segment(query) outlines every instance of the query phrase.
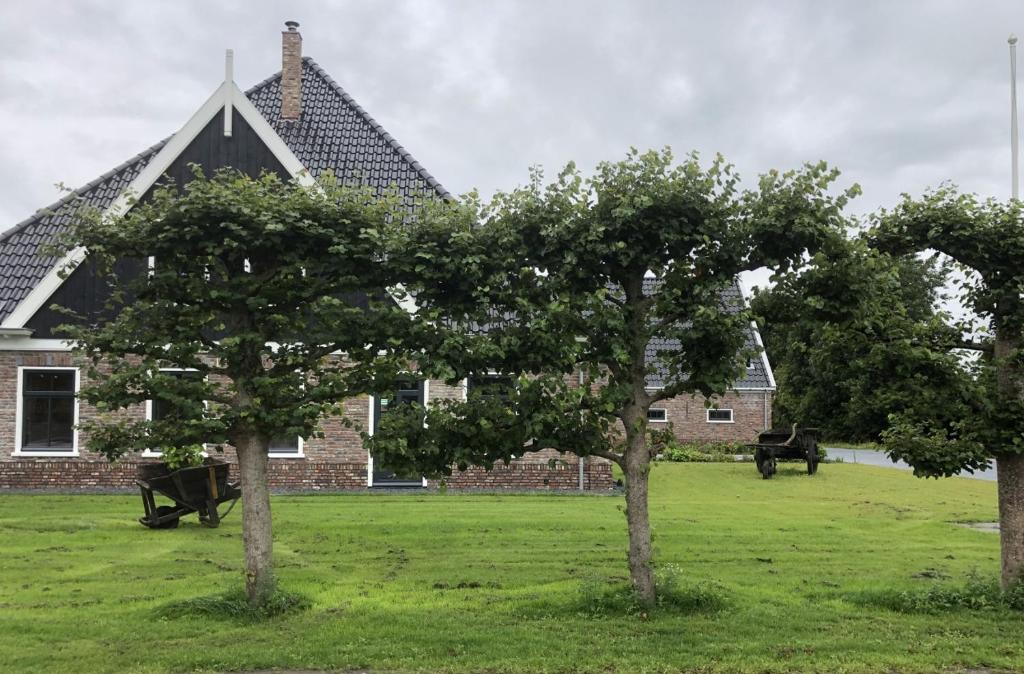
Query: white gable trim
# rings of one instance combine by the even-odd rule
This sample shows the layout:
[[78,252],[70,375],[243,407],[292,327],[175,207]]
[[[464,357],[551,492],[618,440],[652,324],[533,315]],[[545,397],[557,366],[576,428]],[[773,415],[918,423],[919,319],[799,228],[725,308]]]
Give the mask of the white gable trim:
[[[775,391],[777,387],[776,381],[756,322],[752,320],[750,325],[757,345],[760,350],[760,356],[768,381],[768,386],[766,390]],[[749,302],[742,281],[738,280],[737,285],[743,302],[745,307],[749,307]],[[746,389],[749,390],[763,390],[761,389]]]
[[[219,112],[231,107],[237,110],[287,171],[302,185],[311,186],[316,182],[291,150],[232,80],[228,80],[221,85],[178,132],[160,150],[125,190],[104,212],[104,217],[122,215],[130,207],[132,200],[146,193],[196,137]],[[83,248],[76,248],[65,255],[16,307],[1,324],[0,328],[22,328],[63,283],[62,272],[70,273],[84,260],[86,252]]]
[[775,378],[764,347],[756,322],[751,321],[751,327],[757,344],[760,349],[760,354],[769,384],[768,390],[774,391],[777,387]]

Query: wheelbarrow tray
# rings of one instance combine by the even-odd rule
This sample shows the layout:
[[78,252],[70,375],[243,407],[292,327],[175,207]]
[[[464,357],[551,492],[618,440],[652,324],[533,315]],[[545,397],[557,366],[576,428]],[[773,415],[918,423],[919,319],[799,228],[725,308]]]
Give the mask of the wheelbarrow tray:
[[[181,516],[197,512],[202,523],[213,527],[217,527],[221,518],[216,507],[228,501],[235,501],[242,495],[237,483],[229,483],[230,464],[208,458],[204,465],[185,468],[169,472],[160,468],[159,464],[148,466],[140,474],[140,478],[136,482],[141,491],[145,514],[139,522],[150,528],[174,528]],[[164,496],[174,502],[174,506],[155,506],[154,493]]]

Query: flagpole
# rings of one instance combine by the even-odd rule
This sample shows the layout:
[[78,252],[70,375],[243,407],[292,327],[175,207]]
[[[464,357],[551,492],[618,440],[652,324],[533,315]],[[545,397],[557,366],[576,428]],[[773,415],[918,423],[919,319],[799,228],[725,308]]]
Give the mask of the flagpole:
[[1010,50],[1011,101],[1011,153],[1012,179],[1011,196],[1015,199],[1019,199],[1019,143],[1016,86],[1016,49],[1017,37],[1011,33],[1008,39]]

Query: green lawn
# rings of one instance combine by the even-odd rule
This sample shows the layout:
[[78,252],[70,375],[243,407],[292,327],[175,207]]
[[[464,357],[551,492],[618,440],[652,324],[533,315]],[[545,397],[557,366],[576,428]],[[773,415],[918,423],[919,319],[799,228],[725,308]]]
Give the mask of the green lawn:
[[1024,670],[1024,615],[1003,609],[906,614],[865,606],[856,599],[865,592],[961,583],[973,567],[994,579],[998,571],[998,536],[955,526],[952,521],[996,519],[995,484],[964,479],[925,482],[900,471],[841,464],[825,465],[813,479],[786,464],[772,481],[762,481],[751,464],[660,464],[652,472],[652,512],[658,561],[682,568],[684,585],[710,579],[720,583],[728,605],[716,612],[657,612],[649,618],[583,611],[584,587],[625,577],[625,529],[621,497],[461,494],[286,496],[275,497],[276,557],[282,584],[313,598],[312,610],[255,624],[208,618],[158,618],[158,609],[172,600],[217,593],[240,583],[241,539],[237,509],[218,530],[200,528],[193,517],[178,530],[149,531],[134,521],[142,509],[137,496],[2,495],[0,507],[0,672],[174,672],[285,668],[393,671],[530,672],[825,671],[829,672],[952,671],[966,667]]

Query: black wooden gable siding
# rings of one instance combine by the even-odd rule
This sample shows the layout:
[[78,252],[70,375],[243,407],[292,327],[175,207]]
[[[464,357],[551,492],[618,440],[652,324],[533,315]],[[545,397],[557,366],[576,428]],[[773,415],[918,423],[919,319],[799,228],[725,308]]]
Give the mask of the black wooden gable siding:
[[[235,108],[232,118],[232,137],[224,137],[223,110],[217,114],[165,171],[165,175],[179,185],[184,185],[194,178],[189,164],[199,164],[207,175],[220,168],[231,167],[255,178],[264,170],[276,172],[283,180],[291,179],[290,174]],[[46,303],[26,324],[37,338],[61,337],[53,331],[59,325],[72,322],[68,315],[50,308],[53,304],[68,309],[90,323],[108,316],[103,309],[111,293],[106,279],[98,276],[94,267],[85,261],[68,277]],[[116,273],[123,276],[141,271],[143,265],[126,261],[117,265]],[[143,200],[148,199],[155,187],[143,194]],[[166,179],[157,180],[157,185],[166,183]]]
[[[289,180],[291,176],[262,140],[235,108],[232,117],[232,137],[224,137],[223,111],[219,112],[172,163],[163,174],[179,185],[184,185],[194,178],[189,164],[199,164],[207,176],[217,169],[231,167],[255,178],[264,170],[275,172],[284,180]],[[142,198],[148,199],[153,187]],[[167,180],[158,180],[157,185],[163,184]]]

